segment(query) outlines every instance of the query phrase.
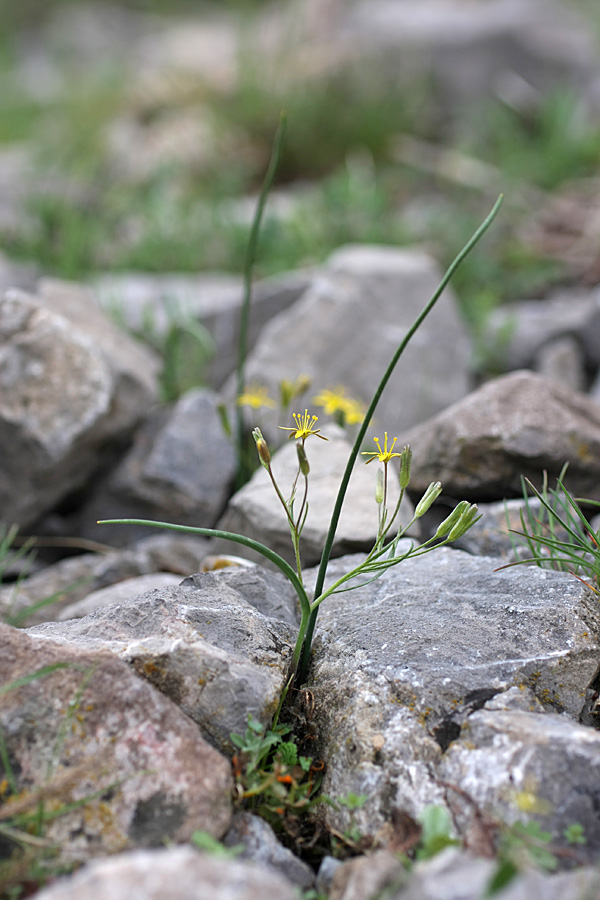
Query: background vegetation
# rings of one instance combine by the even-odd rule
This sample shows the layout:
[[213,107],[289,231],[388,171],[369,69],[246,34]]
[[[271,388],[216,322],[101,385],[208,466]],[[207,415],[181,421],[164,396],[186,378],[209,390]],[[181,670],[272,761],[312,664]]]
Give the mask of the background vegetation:
[[[437,119],[426,84],[415,84],[410,92],[359,72],[321,78],[319,83],[268,79],[251,53],[242,62],[243,77],[228,92],[199,81],[165,97],[136,95],[115,58],[105,67],[58,56],[55,64],[69,73],[60,89],[48,91],[23,80],[21,62],[59,9],[67,13],[78,6],[76,0],[19,1],[0,0],[0,155],[25,145],[32,149],[35,171],[25,202],[26,216],[9,226],[0,222],[0,248],[12,258],[37,261],[44,273],[84,280],[99,271],[136,269],[150,271],[241,270],[251,211],[247,200],[256,191],[266,166],[280,111],[288,113],[288,132],[274,197],[262,231],[258,276],[320,262],[339,244],[350,241],[402,244],[425,242],[444,265],[451,260],[501,189],[507,197],[503,214],[483,248],[461,270],[455,283],[467,322],[477,337],[491,308],[508,300],[542,296],[556,283],[598,281],[598,260],[571,258],[568,248],[559,254],[548,234],[564,225],[553,211],[552,199],[565,195],[583,207],[600,166],[600,123],[585,118],[574,95],[562,90],[526,108],[513,108],[496,99],[472,111],[461,134],[451,133]],[[192,115],[210,110],[212,132],[219,150],[198,162],[170,162],[133,177],[120,172],[107,152],[107,130],[120,116],[140,129],[166,119],[174,112]],[[268,4],[249,0],[198,3],[193,0],[122,0],[112,8],[174,17],[227,11],[236,16],[250,16]],[[584,0],[578,0],[596,24],[600,14]]]

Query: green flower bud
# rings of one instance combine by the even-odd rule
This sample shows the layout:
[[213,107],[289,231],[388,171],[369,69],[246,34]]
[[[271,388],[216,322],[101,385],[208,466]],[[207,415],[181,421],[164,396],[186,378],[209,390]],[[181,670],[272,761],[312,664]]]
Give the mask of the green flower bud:
[[296,444],[297,453],[300,471],[304,477],[307,477],[310,471],[308,460],[303,446],[300,442]]
[[399,476],[400,488],[404,489],[408,486],[410,479],[410,473],[412,457],[412,452],[409,446],[407,444],[403,449],[401,455]]
[[266,468],[268,468],[270,464],[271,458],[267,443],[262,435],[261,430],[257,427],[252,431],[252,435],[255,441],[256,447],[261,464]]
[[375,490],[375,500],[378,505],[381,505],[384,499],[384,480],[383,471],[380,469],[378,469],[377,474]]
[[294,395],[294,383],[287,379],[283,379],[279,384],[280,398],[280,404],[283,410],[287,410]]
[[435,538],[441,538],[447,535],[457,523],[469,507],[468,501],[461,501],[448,516],[439,526],[435,534]]
[[436,482],[430,484],[425,493],[417,505],[414,514],[415,519],[423,516],[440,494],[442,491],[442,487],[440,482]]
[[478,513],[478,506],[474,504],[469,506],[463,513],[448,535],[448,540],[449,542],[457,540],[465,534],[481,517]]

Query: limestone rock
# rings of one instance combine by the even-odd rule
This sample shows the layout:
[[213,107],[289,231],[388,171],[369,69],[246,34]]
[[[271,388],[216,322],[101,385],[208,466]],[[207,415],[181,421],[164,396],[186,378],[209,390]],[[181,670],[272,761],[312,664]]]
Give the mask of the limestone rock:
[[[498,866],[492,859],[482,859],[454,848],[448,848],[430,859],[416,864],[402,885],[388,894],[389,900],[479,900],[486,895],[488,886]],[[527,869],[519,873],[499,894],[503,900],[564,900],[568,898],[582,898],[597,891],[600,880],[597,871],[590,866],[573,871],[556,874]],[[346,893],[334,900],[359,900],[359,896],[353,892],[356,882],[351,875]]]
[[[441,274],[435,262],[422,251],[376,246],[346,246],[335,252],[305,294],[288,310],[274,317],[264,329],[248,360],[247,378],[266,385],[276,397],[280,381],[308,374],[316,391],[342,384],[350,395],[366,403],[370,400],[398,345],[439,284]],[[381,398],[372,433],[382,435],[385,429],[393,436],[441,410],[465,395],[469,387],[469,342],[451,292],[447,291],[408,347]],[[274,432],[275,419],[261,412],[260,426]]]
[[394,889],[399,887],[407,881],[408,873],[398,858],[388,850],[380,850],[368,856],[360,856],[346,862],[337,868],[334,874],[330,891],[328,895],[330,900],[358,900],[379,895],[392,896]]
[[[112,312],[132,330],[141,330],[149,327],[156,338],[163,339],[169,328],[180,318],[191,317],[202,324],[212,338],[215,352],[205,365],[205,376],[212,387],[219,387],[235,369],[237,357],[237,335],[240,310],[243,294],[243,286],[240,277],[214,273],[191,275],[173,274],[119,273],[99,276],[93,283],[100,305],[108,312]],[[258,281],[253,287],[252,306],[248,335],[248,346],[252,348],[265,324],[275,315],[294,303],[307,287],[311,278],[311,272],[296,271]]]
[[128,438],[141,416],[141,411],[157,400],[156,378],[157,362],[153,354],[119,332],[93,305],[81,289],[52,283],[41,287],[39,294],[33,296],[14,290],[8,292],[0,305],[0,452],[3,462],[0,484],[0,501],[3,522],[24,525],[30,523],[70,492],[81,486],[102,463],[113,445]]
[[64,609],[84,600],[89,594],[130,578],[162,571],[173,572],[183,577],[199,569],[209,543],[203,538],[160,531],[129,548],[103,553],[89,553],[66,558],[14,584],[0,586],[0,616],[12,623],[16,616],[19,624],[33,625],[60,617]]
[[251,860],[264,870],[278,872],[304,891],[314,887],[315,877],[311,868],[280,843],[268,822],[248,812],[240,811],[234,815],[231,826],[223,840],[225,847],[244,847],[243,852],[238,858]]
[[574,339],[582,354],[584,363],[589,367],[597,369],[600,364],[600,293],[596,290],[585,292],[561,293],[544,300],[531,300],[506,305],[492,312],[486,327],[486,342],[496,348],[496,356],[508,370],[530,367],[543,349],[560,339],[569,338]]
[[600,406],[584,395],[564,389],[530,372],[519,371],[492,380],[430,420],[402,434],[402,441],[410,444],[413,450],[411,490],[424,490],[431,480],[441,480],[446,493],[459,499],[490,500],[522,495],[520,477],[524,475],[540,488],[543,470],[547,470],[551,485],[566,462],[570,462],[565,486],[577,496],[600,500]]
[[[181,586],[152,590],[121,605],[98,609],[84,618],[36,626],[28,632],[72,647],[110,651],[129,663],[135,672],[164,693],[201,727],[204,734],[220,749],[231,751],[230,734],[245,732],[249,714],[267,726],[272,718],[285,682],[295,639],[295,630],[281,620],[265,616],[244,597],[244,569],[234,573],[230,587],[228,570],[200,575],[185,580]],[[266,585],[261,589],[256,582],[257,570],[252,570],[248,575],[251,596],[262,596],[267,605],[278,584],[294,609],[293,591],[275,573],[261,572]]]
[[136,434],[133,446],[118,465],[95,489],[89,501],[79,511],[79,532],[87,537],[118,543],[137,539],[148,534],[148,528],[131,525],[95,525],[99,519],[140,518],[200,527],[213,527],[226,504],[236,465],[235,451],[224,433],[217,410],[217,398],[211,390],[198,388],[187,392],[170,409],[161,409],[150,415]]
[[428,77],[435,106],[456,126],[457,122],[470,125],[464,113],[472,104],[498,97],[520,109],[567,82],[580,94],[592,92],[597,75],[596,53],[589,29],[573,8],[563,3],[550,3],[546,0],[491,0],[477,7],[455,0],[425,0],[416,9],[410,0],[362,0],[351,7],[347,24],[365,56],[370,51],[380,68],[405,80]]
[[181,581],[181,576],[165,572],[159,572],[125,579],[115,584],[89,593],[84,599],[71,604],[62,610],[56,618],[60,621],[83,617],[100,608],[124,603],[150,590],[178,585]]
[[297,894],[293,885],[286,878],[250,863],[204,855],[187,846],[164,849],[132,851],[92,862],[69,878],[63,878],[36,894],[36,900],[78,900],[84,896],[87,900],[129,900],[133,897],[142,897],[146,900],[206,900],[263,900],[267,896],[281,900],[296,900]]
[[[461,551],[444,548],[429,556],[407,560],[372,583],[353,591],[331,596],[321,605],[310,686],[314,694],[321,753],[328,765],[323,790],[335,798],[351,792],[368,794],[366,806],[352,813],[359,831],[384,841],[394,807],[416,817],[425,804],[445,802],[436,775],[444,751],[459,736],[461,725],[490,698],[515,685],[530,687],[545,708],[578,718],[584,704],[585,690],[596,673],[600,615],[591,593],[570,575],[527,567],[494,573],[495,559],[471,557]],[[333,579],[358,561],[358,556],[332,561],[328,576]],[[351,825],[346,811],[326,809],[325,814],[342,831]]]
[[585,392],[587,383],[585,360],[579,343],[575,337],[567,336],[557,338],[540,348],[533,361],[532,366],[533,370],[549,380],[554,382],[562,387],[575,391]]
[[196,726],[167,699],[110,653],[90,652],[0,625],[3,652],[0,657],[0,681],[7,689],[0,701],[0,725],[18,790],[17,802],[29,796],[35,810],[41,797],[75,807],[45,823],[45,836],[62,848],[62,859],[78,861],[139,846],[160,846],[164,840],[181,841],[189,839],[194,830],[202,828],[218,839],[228,829],[231,813],[231,777],[229,763],[201,737]]
[[[595,863],[600,845],[596,797],[593,786],[600,767],[600,732],[574,723],[564,716],[519,710],[490,709],[486,706],[472,714],[462,728],[460,736],[448,749],[439,768],[440,778],[452,787],[447,792],[448,802],[462,833],[469,834],[476,826],[477,809],[507,824],[534,820],[552,835],[552,844],[563,848],[569,846],[563,835],[568,826],[577,823],[583,827],[587,843],[576,847],[577,857]],[[464,791],[473,802],[466,802]]]

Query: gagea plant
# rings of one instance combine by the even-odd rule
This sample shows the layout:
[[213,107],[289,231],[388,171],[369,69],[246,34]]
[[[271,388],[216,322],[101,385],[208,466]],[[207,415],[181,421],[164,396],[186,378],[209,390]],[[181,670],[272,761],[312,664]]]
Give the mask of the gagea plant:
[[[376,438],[375,449],[364,453],[367,463],[378,461],[379,467],[375,481],[375,497],[378,528],[372,549],[359,564],[332,584],[325,586],[326,573],[339,520],[350,478],[381,395],[411,338],[433,308],[459,265],[484,234],[497,214],[502,200],[501,196],[488,216],[450,266],[436,291],[399,344],[371,400],[355,439],[340,484],[324,545],[314,591],[309,592],[304,584],[299,541],[309,512],[310,453],[307,443],[309,439],[328,440],[317,427],[318,417],[307,410],[293,414],[294,425],[285,427],[291,439],[296,441],[298,468],[292,484],[284,489],[278,484],[272,470],[270,450],[259,428],[254,428],[253,437],[260,462],[267,472],[287,519],[295,560],[294,567],[269,547],[249,537],[221,530],[136,519],[105,520],[106,523],[136,524],[225,539],[252,549],[271,562],[286,576],[296,592],[300,611],[300,622],[289,674],[275,718],[275,724],[290,687],[305,680],[310,658],[313,635],[320,606],[330,595],[359,587],[379,577],[390,568],[408,559],[428,553],[461,537],[478,519],[477,507],[463,500],[442,523],[432,538],[420,545],[401,543],[401,539],[416,520],[423,515],[440,494],[442,488],[438,481],[430,485],[417,505],[410,521],[403,523],[400,519],[400,505],[410,481],[411,453],[409,446],[396,451],[396,437],[389,444],[386,432],[382,442]],[[399,480],[399,498],[393,508],[388,508],[389,487],[391,478]]]

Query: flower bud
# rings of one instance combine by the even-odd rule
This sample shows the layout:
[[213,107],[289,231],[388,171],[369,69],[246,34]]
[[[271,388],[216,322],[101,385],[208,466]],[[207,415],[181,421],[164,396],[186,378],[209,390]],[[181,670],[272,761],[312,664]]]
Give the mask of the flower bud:
[[425,493],[417,505],[414,514],[415,519],[423,516],[440,494],[442,491],[442,487],[440,482],[436,482],[430,484]]
[[410,479],[410,473],[412,457],[412,452],[409,446],[407,444],[403,449],[401,455],[399,477],[400,488],[404,490],[408,486]]
[[294,385],[294,397],[298,397],[305,393],[310,387],[312,383],[312,378],[306,374],[302,374],[298,376]]
[[266,468],[268,468],[270,464],[271,458],[267,443],[262,435],[261,430],[257,427],[252,431],[252,435],[255,441],[256,447],[261,464]]
[[305,477],[307,477],[310,471],[309,465],[305,450],[302,444],[299,441],[296,445],[299,466],[301,474]]
[[280,404],[283,410],[287,410],[294,395],[294,384],[288,379],[284,379],[279,383],[280,399]]
[[469,506],[464,511],[462,515],[451,530],[448,536],[448,540],[449,542],[457,540],[465,534],[471,527],[477,521],[482,517],[478,513],[478,506],[474,504]]
[[449,533],[459,520],[464,513],[469,507],[468,501],[460,501],[457,505],[447,517],[439,526],[435,534],[435,538],[443,538]]
[[384,480],[383,471],[380,469],[378,469],[377,474],[375,490],[375,500],[378,505],[381,505],[384,499]]

